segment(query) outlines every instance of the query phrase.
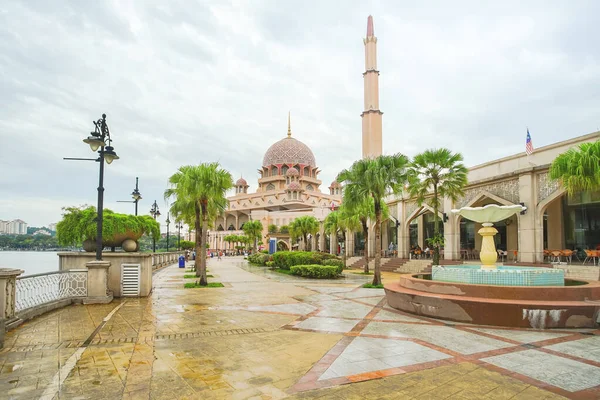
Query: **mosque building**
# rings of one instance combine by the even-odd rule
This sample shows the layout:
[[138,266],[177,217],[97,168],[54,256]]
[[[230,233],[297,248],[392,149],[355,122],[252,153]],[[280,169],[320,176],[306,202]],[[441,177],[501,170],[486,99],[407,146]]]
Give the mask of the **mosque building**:
[[[329,213],[341,203],[341,185],[335,181],[330,185],[328,194],[322,193],[320,187],[322,182],[318,177],[320,171],[313,153],[309,147],[292,135],[290,116],[288,114],[288,128],[286,137],[276,142],[269,147],[264,155],[261,167],[258,171],[260,175],[256,192],[248,193],[249,185],[245,179],[239,178],[235,184],[235,194],[228,198],[229,204],[226,212],[213,223],[215,228],[209,232],[209,247],[213,249],[229,249],[232,245],[223,241],[224,236],[233,234],[243,235],[243,224],[250,220],[260,220],[263,227],[263,243],[267,243],[267,237],[277,238],[278,249],[289,249],[296,244],[290,242],[290,235],[286,233],[269,234],[268,225],[276,225],[279,229],[290,224],[293,220],[301,216],[310,215],[322,222]],[[321,224],[321,231],[311,239],[310,248],[325,251],[328,247],[323,230],[323,224]]]
[[[444,198],[438,215],[442,222],[442,230],[445,240],[442,259],[449,260],[477,259],[482,239],[476,234],[481,225],[450,213],[452,209],[468,206],[523,204],[527,207],[527,211],[495,224],[498,233],[495,238],[497,247],[505,259],[531,263],[544,262],[552,251],[571,254],[569,260],[586,258],[586,250],[600,250],[600,192],[586,192],[568,196],[558,183],[549,179],[548,172],[551,163],[560,154],[583,143],[600,140],[600,131],[537,148],[529,154],[523,152],[469,168],[468,181],[463,197],[454,202]],[[331,183],[328,195],[320,191],[319,171],[314,155],[308,146],[293,137],[288,117],[288,135],[272,145],[264,154],[256,193],[248,193],[249,184],[241,177],[236,183],[235,195],[229,198],[230,204],[224,215],[215,222],[216,230],[210,232],[210,247],[224,249],[229,246],[221,239],[228,234],[240,234],[243,223],[249,220],[260,220],[264,226],[263,243],[268,236],[267,226],[274,224],[280,227],[303,215],[312,215],[322,222],[330,210],[341,203],[342,187],[336,182]],[[401,195],[387,198],[391,219],[383,222],[381,251],[383,255],[407,260],[411,246],[427,247],[427,239],[433,236],[433,210],[427,205],[418,206],[415,200]],[[377,65],[377,38],[374,32],[373,18],[369,15],[365,39],[364,105],[362,115],[362,158],[376,157],[382,154],[382,113],[379,107],[379,71]],[[321,250],[345,248],[348,256],[359,256],[365,246],[369,246],[370,254],[374,254],[374,238],[371,234],[369,243],[365,244],[360,233],[347,235],[345,244],[326,243],[322,225],[321,232],[312,239],[311,248]],[[276,235],[279,248],[289,249],[292,245],[287,235]],[[356,257],[349,259],[349,263],[360,262]]]

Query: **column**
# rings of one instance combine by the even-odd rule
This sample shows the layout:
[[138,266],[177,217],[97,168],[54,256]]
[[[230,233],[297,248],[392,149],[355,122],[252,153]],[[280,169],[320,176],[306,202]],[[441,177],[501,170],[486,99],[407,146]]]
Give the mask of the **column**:
[[424,236],[424,217],[425,216],[421,215],[417,217],[418,225],[418,244],[423,250],[425,249]]
[[331,234],[330,235],[330,254],[337,254],[337,244],[335,239],[335,235]]
[[108,271],[111,264],[109,261],[92,261],[85,264],[88,270],[87,291],[87,297],[84,301],[85,304],[103,303],[107,303],[111,301],[113,296],[108,289]]
[[409,258],[409,221],[406,220],[406,201],[402,201],[398,204],[397,213],[398,211],[397,217],[400,224],[398,227],[398,258]]
[[443,198],[443,208],[449,220],[444,225],[444,237],[445,241],[444,248],[444,259],[449,260],[456,260],[460,259],[460,228],[457,222],[458,216],[450,211],[453,207],[453,203],[451,199],[447,198]]
[[[519,215],[519,262],[535,262],[538,251],[536,247],[535,234],[535,207],[536,203],[535,188],[536,183],[532,172],[528,172],[519,176],[519,196],[520,202],[523,202],[528,209],[525,215]],[[542,253],[542,249],[539,249],[539,253]]]
[[324,252],[325,250],[325,242],[326,238],[325,235],[324,226],[322,222],[320,226],[319,237],[319,251]]

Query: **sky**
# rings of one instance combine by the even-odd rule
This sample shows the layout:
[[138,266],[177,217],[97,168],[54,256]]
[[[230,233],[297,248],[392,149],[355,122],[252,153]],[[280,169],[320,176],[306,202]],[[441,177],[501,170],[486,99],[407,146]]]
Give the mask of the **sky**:
[[291,112],[293,137],[307,144],[315,154],[324,192],[339,172],[361,157],[361,114],[363,105],[364,44],[368,14],[373,14],[380,73],[380,107],[383,112],[383,150],[387,155],[399,152],[412,156],[427,148],[444,147],[463,154],[467,167],[524,151],[527,126],[531,132],[534,148],[600,130],[600,1],[417,2],[400,1],[266,0],[239,1],[57,0],[0,1],[0,220],[21,218],[33,227],[60,221],[63,207],[97,203],[98,163],[83,161],[64,161],[62,157],[95,157],[83,140],[93,128],[92,122],[105,113],[119,160],[105,168],[105,207],[118,212],[133,213],[133,204],[116,202],[129,199],[138,176],[141,194],[140,214],[147,214],[155,199],[160,207],[163,227],[168,206],[162,194],[179,166],[217,161],[236,178],[243,176],[255,192],[263,155],[271,144],[287,136],[287,111]]

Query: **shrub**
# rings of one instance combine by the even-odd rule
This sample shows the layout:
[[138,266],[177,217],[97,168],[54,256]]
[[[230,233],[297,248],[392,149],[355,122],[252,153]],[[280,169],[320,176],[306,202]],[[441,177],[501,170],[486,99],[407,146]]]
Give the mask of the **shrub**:
[[267,261],[266,264],[266,266],[270,268],[274,268],[274,261]]
[[319,252],[316,254],[319,254],[324,260],[331,259],[340,259],[334,254],[323,252]]
[[269,254],[269,251],[265,249],[266,250],[261,250],[260,253],[267,254]]
[[338,267],[334,266],[312,265],[296,265],[289,267],[292,274],[304,277],[322,279],[331,279],[335,278],[339,275],[339,271]]
[[329,266],[335,266],[339,268],[340,273],[340,275],[344,267],[343,262],[343,261],[335,259],[325,259],[327,260],[323,260],[322,265]]
[[323,257],[319,254],[314,252],[300,251],[280,251],[273,254],[272,256],[275,263],[275,267],[282,269],[290,269],[290,267],[294,265],[298,265],[321,264]]
[[271,256],[269,254],[259,253],[253,253],[255,254],[250,254],[248,257],[248,261],[252,264],[263,266],[265,266],[267,262],[271,260]]

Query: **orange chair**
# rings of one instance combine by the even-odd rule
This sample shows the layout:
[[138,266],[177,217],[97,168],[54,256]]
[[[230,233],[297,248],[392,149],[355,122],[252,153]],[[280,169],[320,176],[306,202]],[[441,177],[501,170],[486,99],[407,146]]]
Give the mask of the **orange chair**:
[[561,251],[562,255],[566,259],[568,263],[571,263],[572,261],[572,256],[574,252],[572,250],[566,249]]
[[519,251],[515,250],[513,252],[513,262],[516,262],[517,260],[518,252]]
[[596,260],[598,257],[598,255],[599,251],[589,250],[584,250],[586,254],[586,257],[583,263],[585,265],[587,261],[591,260],[595,266],[596,264]]
[[543,251],[543,259],[546,260],[546,259],[549,260],[550,258],[550,251],[546,249],[544,250]]
[[562,251],[558,250],[552,250],[554,251],[550,251],[551,261],[552,262],[556,262],[560,263],[561,261]]

